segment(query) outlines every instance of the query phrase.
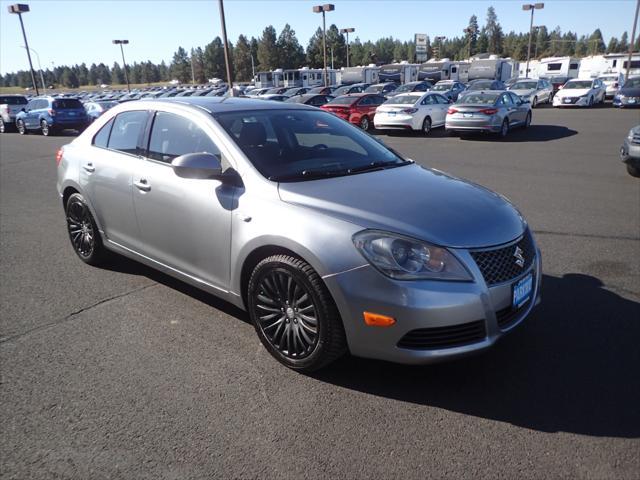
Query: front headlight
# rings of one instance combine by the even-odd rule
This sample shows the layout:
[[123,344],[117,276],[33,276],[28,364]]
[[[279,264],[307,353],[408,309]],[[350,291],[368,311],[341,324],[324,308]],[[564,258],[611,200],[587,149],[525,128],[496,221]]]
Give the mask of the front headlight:
[[632,129],[628,132],[627,139],[629,142],[633,141],[634,133],[633,129]]
[[358,233],[353,236],[354,245],[367,260],[376,268],[384,274],[392,278],[400,280],[435,279],[440,280],[471,281],[472,277],[456,257],[446,249],[421,241],[391,233],[367,230]]

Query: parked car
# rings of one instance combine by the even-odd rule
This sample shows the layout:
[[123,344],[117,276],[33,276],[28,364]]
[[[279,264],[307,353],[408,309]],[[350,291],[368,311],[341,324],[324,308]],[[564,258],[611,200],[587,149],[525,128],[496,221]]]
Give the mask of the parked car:
[[429,90],[433,87],[432,83],[428,81],[414,81],[398,86],[396,89],[386,93],[386,96],[389,97],[405,93],[416,92],[425,92]]
[[16,116],[28,102],[27,98],[22,95],[0,95],[0,133],[4,133],[15,128],[15,122]]
[[330,95],[308,93],[307,94],[299,95],[292,97],[288,98],[284,101],[292,103],[300,103],[317,107],[321,107],[334,99],[334,97]]
[[445,128],[449,132],[470,132],[497,133],[502,137],[506,137],[510,129],[519,126],[526,128],[530,125],[532,119],[531,104],[522,100],[518,95],[508,91],[472,91],[460,97],[458,101],[448,109]]
[[290,97],[280,94],[264,94],[256,98],[263,100],[279,101],[281,102],[286,100]]
[[86,111],[89,122],[92,122],[106,111],[115,106],[118,105],[118,102],[110,101],[98,101],[94,102],[88,102],[83,105]]
[[566,76],[542,76],[544,77],[540,77],[540,78],[548,80],[552,85],[554,90],[554,96],[560,90],[561,90],[566,82],[571,79],[570,77]]
[[551,103],[553,96],[553,87],[549,81],[544,79],[520,79],[509,87],[508,90],[511,91],[517,95],[523,100],[531,103],[531,108],[535,108],[540,103]]
[[467,84],[465,93],[471,91],[494,90],[505,90],[505,86],[503,82],[499,80],[476,79],[471,81]]
[[624,75],[621,73],[613,73],[609,74],[603,74],[598,77],[602,82],[605,86],[606,91],[605,98],[613,98],[620,87],[624,82]]
[[[522,214],[505,198],[485,188],[411,162],[368,135],[325,112],[307,106],[232,98],[223,102],[205,97],[188,97],[179,101],[167,100],[124,104],[107,112],[57,154],[57,188],[66,219],[70,244],[79,259],[90,265],[108,265],[110,250],[160,270],[246,310],[264,348],[279,362],[297,371],[317,371],[350,350],[351,355],[409,364],[422,364],[456,358],[486,349],[523,322],[538,301],[542,274],[539,248]],[[212,334],[211,343],[226,341]]]
[[288,97],[291,97],[299,95],[306,94],[309,89],[305,87],[295,87],[288,89],[282,94]]
[[326,95],[332,95],[333,91],[337,89],[339,87],[335,85],[331,85],[331,86],[324,87],[326,86],[320,86],[309,89],[307,93],[312,93]]
[[596,78],[587,80],[573,79],[566,82],[562,89],[557,92],[553,99],[553,107],[574,106],[590,107],[597,103],[604,103],[605,97],[606,89],[602,81]]
[[283,94],[290,88],[286,87],[274,87],[276,88],[272,88],[266,91],[263,95],[274,94],[282,95]]
[[636,107],[640,106],[640,75],[635,77],[630,77],[615,94],[613,101],[613,105],[620,108],[627,107]]
[[640,177],[640,124],[631,129],[626,137],[620,150],[620,155],[622,160],[626,165],[628,173],[635,177]]
[[371,85],[364,90],[365,93],[377,94],[385,96],[393,92],[398,88],[398,84],[391,82],[382,83]]
[[245,93],[246,96],[251,97],[256,97],[265,94],[268,90],[269,92],[270,88],[256,88],[258,89],[254,89],[249,92]]
[[427,136],[433,128],[444,126],[447,112],[451,101],[442,95],[432,92],[425,93],[419,92],[411,92],[392,97],[376,109],[374,120],[375,129],[388,130],[396,130],[394,129],[420,131]]
[[365,91],[371,84],[365,83],[356,84],[340,86],[332,92],[332,96],[337,97],[353,93],[361,93]]
[[461,83],[457,81],[447,80],[443,80],[436,83],[431,90],[440,94],[446,97],[455,102],[458,98],[459,94],[465,91],[466,87]]
[[16,126],[19,133],[23,135],[32,130],[40,130],[42,134],[46,136],[53,135],[65,129],[74,129],[80,131],[84,130],[89,123],[89,119],[82,103],[75,98],[36,97],[28,102],[24,109],[17,114],[16,119]]
[[366,131],[371,127],[377,107],[384,103],[387,99],[383,95],[364,93],[358,93],[354,94],[349,94],[341,96],[322,106],[320,108],[337,116],[353,124],[357,125],[362,129]]

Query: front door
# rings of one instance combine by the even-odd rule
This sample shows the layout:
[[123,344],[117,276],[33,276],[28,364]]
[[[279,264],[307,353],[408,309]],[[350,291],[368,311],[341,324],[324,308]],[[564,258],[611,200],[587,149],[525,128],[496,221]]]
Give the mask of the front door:
[[187,153],[206,152],[221,156],[220,151],[210,136],[193,121],[185,116],[166,112],[157,112],[153,121],[146,160],[141,164],[133,179],[133,195],[135,211],[142,241],[141,253],[169,267],[224,290],[228,289],[231,233],[231,216],[237,188],[213,179],[189,179],[176,176],[170,162],[176,157]]

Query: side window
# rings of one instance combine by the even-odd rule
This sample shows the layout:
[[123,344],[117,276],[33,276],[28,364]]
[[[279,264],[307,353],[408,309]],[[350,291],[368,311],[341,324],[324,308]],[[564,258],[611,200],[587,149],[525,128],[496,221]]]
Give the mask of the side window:
[[98,147],[107,148],[109,137],[115,119],[112,119],[104,125],[98,132],[94,137],[93,141],[93,145]]
[[507,106],[509,106],[513,104],[513,103],[509,94],[505,92],[501,95],[502,103]]
[[190,153],[200,153],[205,152],[220,156],[220,152],[208,135],[191,120],[171,113],[163,112],[157,112],[153,124],[149,144],[148,158],[168,163],[178,156]]
[[366,96],[368,97],[363,97],[358,103],[357,105],[360,106],[367,106],[372,105],[372,97]]
[[429,95],[425,97],[421,103],[421,104],[426,105],[432,105],[436,103],[437,103],[436,100],[433,95]]
[[381,96],[377,96],[373,98],[373,102],[371,102],[375,105],[381,105],[386,102],[387,99],[385,97]]
[[521,102],[520,98],[516,95],[510,92],[509,93],[510,97],[513,104],[517,105],[521,104]]
[[109,149],[117,150],[122,152],[136,155],[141,153],[139,145],[139,140],[145,127],[148,116],[148,111],[129,111],[118,114],[115,119],[109,139],[108,144]]
[[440,104],[449,104],[449,100],[445,97],[441,95],[437,95],[436,98]]
[[415,87],[414,91],[422,92],[427,90],[427,88],[426,84],[419,84]]

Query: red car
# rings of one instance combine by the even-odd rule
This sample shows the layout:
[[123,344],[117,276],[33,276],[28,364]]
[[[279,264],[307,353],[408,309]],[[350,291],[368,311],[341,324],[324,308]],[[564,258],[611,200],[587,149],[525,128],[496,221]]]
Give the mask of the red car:
[[384,96],[375,94],[365,93],[355,93],[341,96],[322,106],[320,108],[331,113],[360,127],[364,130],[368,130],[373,123],[376,108],[387,100]]

